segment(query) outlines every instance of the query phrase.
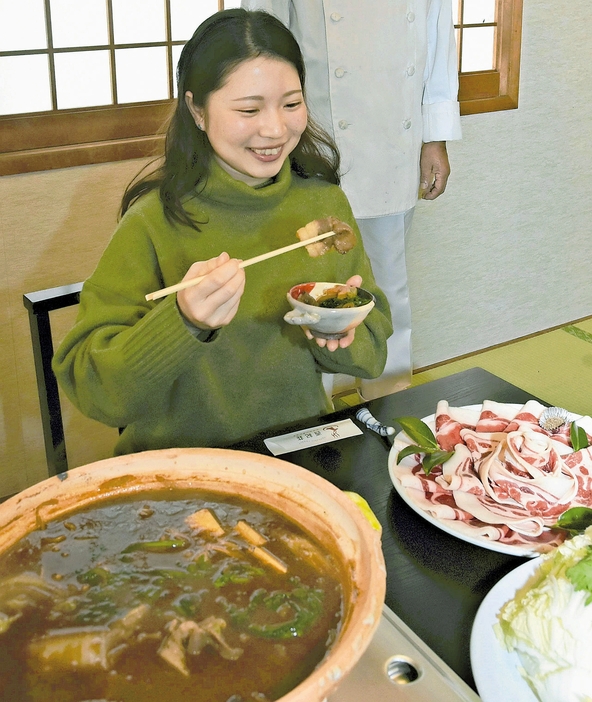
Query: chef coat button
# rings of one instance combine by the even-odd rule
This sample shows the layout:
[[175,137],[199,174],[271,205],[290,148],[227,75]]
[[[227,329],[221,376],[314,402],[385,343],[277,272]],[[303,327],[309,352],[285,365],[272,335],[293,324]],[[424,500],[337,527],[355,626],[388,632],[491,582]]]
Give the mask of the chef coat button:
[[411,120],[408,119],[403,122],[403,128],[406,130],[410,129],[411,125]]
[[332,21],[337,22],[341,20],[342,18],[342,17],[339,13],[335,12],[331,13],[330,17]]
[[348,124],[346,120],[340,120],[338,123],[339,128],[343,130],[347,129],[348,128]]
[[339,78],[343,77],[345,75],[345,71],[344,69],[340,67],[335,70],[335,76]]
[[415,15],[413,12],[409,12],[406,17],[407,17],[408,22],[412,23],[415,19]]
[[408,76],[413,76],[415,72],[415,66],[411,65],[412,66],[408,66],[406,72]]

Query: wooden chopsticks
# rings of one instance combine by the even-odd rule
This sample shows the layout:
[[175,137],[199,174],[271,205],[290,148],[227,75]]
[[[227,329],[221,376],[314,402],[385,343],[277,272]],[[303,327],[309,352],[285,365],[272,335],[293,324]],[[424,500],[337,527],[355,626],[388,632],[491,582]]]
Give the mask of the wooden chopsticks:
[[[293,250],[319,241],[330,236],[334,236],[336,232],[330,231],[305,240],[297,242],[261,255],[242,261],[239,265],[240,269],[251,265],[274,257]],[[173,293],[193,286],[199,283],[206,276],[198,276],[198,277],[186,280],[176,284],[148,294],[144,298],[149,301],[159,299]]]

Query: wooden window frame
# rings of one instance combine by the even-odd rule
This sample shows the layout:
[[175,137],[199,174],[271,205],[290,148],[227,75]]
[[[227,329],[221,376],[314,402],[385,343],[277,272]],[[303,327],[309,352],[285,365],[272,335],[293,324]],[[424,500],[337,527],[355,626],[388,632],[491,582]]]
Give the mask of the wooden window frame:
[[[140,158],[155,157],[162,153],[166,124],[174,106],[174,99],[153,102],[0,117],[0,176]],[[462,115],[517,108],[520,59],[520,49],[523,0],[499,0],[497,43],[495,51],[495,70],[464,73],[459,76],[459,97]],[[223,8],[223,0],[218,0],[219,9]]]
[[7,175],[154,156],[161,154],[166,124],[175,102],[168,100],[154,103],[112,106],[100,108],[33,114],[14,117],[0,118],[0,175]]
[[516,109],[518,105],[522,20],[523,0],[498,0],[496,44],[494,58],[495,69],[487,71],[478,71],[459,74],[459,98],[461,115],[466,115],[496,111]]

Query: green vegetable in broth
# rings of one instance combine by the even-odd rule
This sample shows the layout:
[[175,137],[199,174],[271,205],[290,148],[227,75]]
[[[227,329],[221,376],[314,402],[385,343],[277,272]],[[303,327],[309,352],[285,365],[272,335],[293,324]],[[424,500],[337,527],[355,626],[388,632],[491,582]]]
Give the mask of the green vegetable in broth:
[[[246,629],[250,633],[264,638],[277,639],[286,639],[303,635],[314,623],[322,611],[324,594],[322,590],[309,587],[301,584],[295,579],[294,583],[295,587],[290,591],[276,591],[269,593],[263,588],[257,590],[252,596],[247,606],[243,608],[238,608],[230,604],[227,605],[227,610],[232,620],[239,626]],[[270,620],[269,613],[274,613],[280,617],[280,621]],[[268,620],[264,623],[258,623],[258,620]]]
[[169,552],[186,549],[189,545],[189,541],[186,539],[164,539],[156,541],[132,543],[122,551],[124,553],[128,553],[136,551],[161,552]]
[[245,584],[251,582],[256,576],[260,576],[264,574],[263,569],[246,564],[236,563],[231,563],[223,569],[223,571],[214,579],[214,586],[217,588],[222,588],[229,584]]
[[151,494],[102,503],[47,524],[44,530],[33,531],[0,557],[0,688],[10,679],[11,699],[32,702],[79,702],[83,698],[151,702],[226,702],[230,699],[277,699],[308,676],[321,660],[339,631],[343,595],[333,560],[312,537],[274,511],[232,496],[167,491],[162,497]]
[[104,568],[96,567],[77,576],[77,580],[82,584],[87,584],[91,586],[98,585],[104,585],[112,579],[112,574]]

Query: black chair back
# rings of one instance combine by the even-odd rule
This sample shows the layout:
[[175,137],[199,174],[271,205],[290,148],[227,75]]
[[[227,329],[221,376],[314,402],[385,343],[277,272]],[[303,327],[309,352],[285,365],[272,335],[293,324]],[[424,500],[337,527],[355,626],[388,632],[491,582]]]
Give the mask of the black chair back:
[[68,465],[62,414],[57,382],[51,366],[52,359],[54,352],[51,329],[50,312],[79,303],[79,299],[82,283],[74,284],[41,290],[23,295],[23,302],[28,311],[41,415],[46,457],[49,476],[57,475],[68,470]]

